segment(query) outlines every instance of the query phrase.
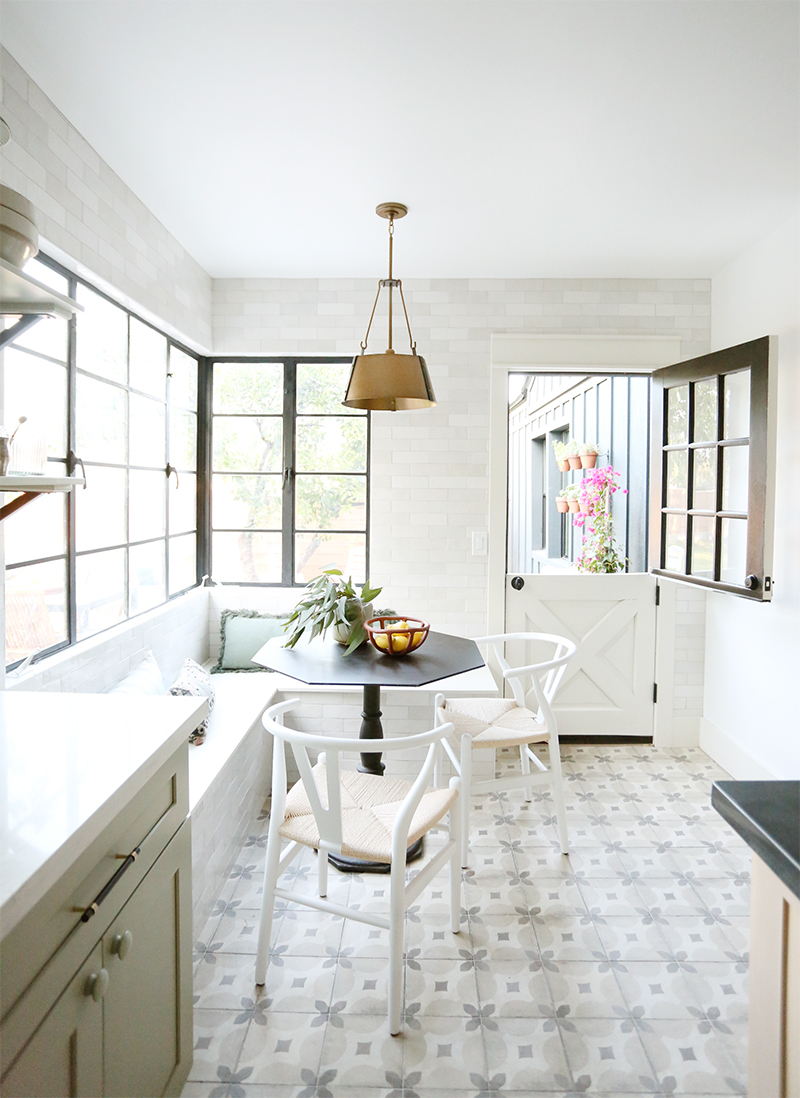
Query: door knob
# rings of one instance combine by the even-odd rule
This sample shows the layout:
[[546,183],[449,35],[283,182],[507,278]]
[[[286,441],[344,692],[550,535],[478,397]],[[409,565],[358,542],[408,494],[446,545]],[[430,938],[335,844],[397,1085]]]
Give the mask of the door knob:
[[132,934],[129,929],[121,934],[118,934],[113,938],[110,949],[112,954],[116,954],[122,962],[125,958],[132,947]]
[[524,587],[524,579],[520,576],[515,576],[511,581],[511,585],[513,589],[519,591]]
[[85,992],[86,996],[91,996],[95,1002],[100,1002],[105,995],[109,982],[109,976],[106,968],[101,968],[100,973],[95,973],[89,976],[85,987]]

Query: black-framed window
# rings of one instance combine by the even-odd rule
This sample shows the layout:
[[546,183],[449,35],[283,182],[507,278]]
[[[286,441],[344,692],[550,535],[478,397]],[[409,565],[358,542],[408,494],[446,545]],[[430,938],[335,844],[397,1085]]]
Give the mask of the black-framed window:
[[11,667],[39,648],[42,656],[99,632],[162,603],[197,584],[198,356],[83,280],[42,257],[26,265],[26,272],[77,300],[84,308],[70,321],[43,319],[4,349],[5,422],[15,424],[19,415],[29,416],[17,438],[43,436],[50,470],[56,475],[85,471],[86,488],[39,497],[4,523],[6,551],[6,663]]
[[369,413],[342,407],[352,359],[332,357],[215,358],[212,363],[212,425],[210,455],[211,541],[210,571],[215,582],[291,586],[303,585],[326,568],[335,567],[362,584],[369,574]]
[[771,545],[772,537],[774,432],[769,425],[775,411],[770,391],[770,339],[766,337],[656,371],[653,377],[653,513],[651,549],[652,570],[658,574],[757,599],[770,599],[772,590]]

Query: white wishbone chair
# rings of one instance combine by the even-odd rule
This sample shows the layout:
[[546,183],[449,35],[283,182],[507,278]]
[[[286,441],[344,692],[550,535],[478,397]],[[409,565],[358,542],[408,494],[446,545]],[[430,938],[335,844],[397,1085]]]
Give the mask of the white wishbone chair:
[[[511,687],[513,699],[484,698],[466,699],[447,699],[440,693],[435,698],[435,720],[437,724],[451,723],[456,731],[444,745],[462,784],[461,810],[462,818],[462,867],[468,866],[470,794],[479,794],[520,787],[525,790],[525,800],[530,801],[534,784],[549,783],[552,787],[562,854],[569,854],[568,838],[557,724],[552,705],[567,664],[578,650],[573,642],[557,635],[538,633],[507,633],[478,638],[475,643],[491,643],[505,679]],[[496,749],[506,747],[519,747],[520,772],[484,781],[474,781],[472,775],[472,751],[478,749]],[[554,655],[539,663],[511,668],[505,658],[504,647],[508,641],[535,641],[553,645]],[[548,743],[549,767],[545,765],[530,746],[536,743]],[[526,707],[527,695],[532,692],[536,711]],[[528,676],[531,684],[526,693],[524,680]]]
[[[342,769],[340,755],[363,751],[364,740],[310,734],[285,727],[283,716],[299,703],[296,699],[270,707],[263,716],[264,727],[273,734],[272,797],[256,967],[256,984],[265,984],[275,900],[301,905],[389,930],[389,1028],[392,1036],[402,1032],[403,967],[405,911],[429,882],[447,862],[450,869],[450,925],[453,933],[459,932],[461,908],[459,778],[453,777],[445,788],[431,788],[440,769],[442,742],[454,729],[447,721],[424,733],[380,740],[380,753],[427,747],[425,759],[414,783]],[[388,917],[327,901],[328,853],[341,854],[358,859],[391,863]],[[318,897],[278,888],[278,878],[305,846],[318,849]],[[406,884],[406,848],[440,823],[448,815],[448,840]],[[285,744],[290,745],[301,779],[286,793]],[[315,765],[308,752],[320,753]],[[281,852],[281,840],[288,839],[290,844]]]

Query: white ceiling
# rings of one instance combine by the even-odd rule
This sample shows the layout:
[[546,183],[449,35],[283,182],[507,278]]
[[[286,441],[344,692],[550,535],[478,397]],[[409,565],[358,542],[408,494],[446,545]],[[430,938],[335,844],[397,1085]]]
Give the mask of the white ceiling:
[[708,276],[797,209],[799,117],[797,0],[324,0],[2,0],[2,43],[108,163],[212,276],[379,276],[385,270],[386,224],[372,213],[378,201],[397,200],[407,203],[411,215],[397,226],[395,272],[403,277]]

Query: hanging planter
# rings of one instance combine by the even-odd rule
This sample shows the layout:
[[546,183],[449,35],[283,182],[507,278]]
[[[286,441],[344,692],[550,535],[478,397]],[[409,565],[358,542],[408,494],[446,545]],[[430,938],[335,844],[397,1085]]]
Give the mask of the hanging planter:
[[555,456],[558,467],[561,472],[567,472],[570,468],[569,460],[567,452],[568,445],[554,440],[553,447]]
[[579,445],[579,454],[582,468],[587,469],[595,468],[599,452],[598,448],[595,443],[587,442]]
[[570,510],[569,503],[569,499],[560,495],[556,497],[557,512],[562,513],[566,513]]

